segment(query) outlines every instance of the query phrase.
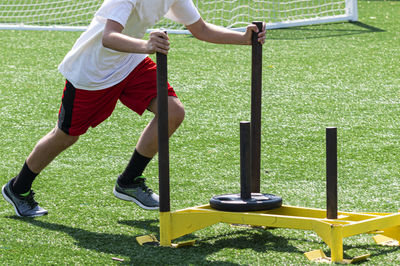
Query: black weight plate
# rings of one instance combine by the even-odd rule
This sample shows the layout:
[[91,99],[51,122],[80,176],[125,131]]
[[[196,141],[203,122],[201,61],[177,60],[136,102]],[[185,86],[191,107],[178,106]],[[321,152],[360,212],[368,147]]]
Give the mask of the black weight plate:
[[223,211],[241,212],[248,211],[258,211],[267,210],[280,207],[282,204],[282,199],[281,197],[270,194],[255,193],[251,193],[251,198],[244,200],[240,197],[240,194],[226,194],[215,196],[210,199],[210,206],[215,209]]

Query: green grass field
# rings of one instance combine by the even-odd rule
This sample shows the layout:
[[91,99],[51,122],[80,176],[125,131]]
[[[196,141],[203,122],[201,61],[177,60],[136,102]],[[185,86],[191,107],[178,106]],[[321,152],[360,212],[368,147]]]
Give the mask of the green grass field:
[[[343,211],[396,212],[400,206],[400,117],[400,48],[400,1],[359,1],[359,23],[339,23],[268,31],[268,40],[264,47],[261,191],[281,195],[285,204],[325,209],[325,127],[338,126],[339,209]],[[314,232],[284,229],[266,230],[233,228],[225,224],[218,224],[196,232],[185,238],[198,240],[194,247],[178,249],[139,246],[134,238],[146,234],[158,234],[158,212],[144,211],[129,203],[118,200],[111,194],[115,179],[127,164],[139,135],[152,116],[148,113],[140,117],[118,103],[115,113],[102,124],[81,137],[78,143],[62,154],[39,176],[34,184],[38,202],[50,212],[48,216],[32,219],[17,218],[10,204],[0,199],[0,265],[116,265],[121,264],[144,265],[305,265],[310,264],[302,253],[321,248],[329,255],[329,249]],[[239,192],[239,121],[250,118],[250,47],[207,44],[188,36],[171,35],[172,48],[169,57],[169,79],[186,108],[186,120],[170,141],[171,179],[171,206],[173,210],[204,204],[214,195]],[[4,184],[17,173],[36,142],[55,126],[64,81],[56,67],[79,36],[80,32],[0,31],[0,184]],[[344,258],[370,253],[372,257],[362,265],[394,265],[400,262],[400,248],[376,246],[369,234],[344,239]],[[156,157],[145,172],[149,185],[158,191]],[[123,262],[114,261],[113,257],[121,258]]]

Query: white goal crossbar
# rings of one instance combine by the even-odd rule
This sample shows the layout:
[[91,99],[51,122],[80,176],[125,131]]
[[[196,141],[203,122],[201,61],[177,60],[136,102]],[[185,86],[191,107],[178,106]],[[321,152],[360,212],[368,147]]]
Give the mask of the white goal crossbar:
[[[203,18],[210,23],[238,30],[243,30],[245,26],[254,21],[266,21],[268,29],[281,28],[342,21],[358,21],[357,0],[193,0]],[[82,31],[86,29],[103,0],[0,0],[0,29],[47,30]],[[188,33],[182,25],[164,19],[154,27],[166,29],[171,33]]]

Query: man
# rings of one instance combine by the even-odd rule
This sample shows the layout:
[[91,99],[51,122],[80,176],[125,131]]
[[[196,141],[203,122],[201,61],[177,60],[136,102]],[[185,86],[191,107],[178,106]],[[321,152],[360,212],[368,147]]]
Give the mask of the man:
[[[144,209],[159,209],[159,196],[148,188],[142,175],[147,165],[158,150],[157,136],[156,65],[147,55],[157,52],[168,54],[170,47],[169,37],[162,31],[151,32],[148,40],[142,39],[147,29],[156,24],[163,16],[183,24],[197,39],[213,43],[250,45],[252,32],[258,32],[258,41],[263,44],[265,40],[265,27],[260,33],[255,25],[249,25],[245,32],[237,32],[213,25],[204,21],[191,0],[105,0],[95,15],[89,27],[78,39],[59,66],[59,70],[66,79],[57,126],[38,142],[26,160],[19,174],[2,187],[2,195],[14,208],[18,216],[34,217],[47,214],[46,210],[39,206],[34,199],[32,184],[38,174],[58,155],[77,141],[80,135],[84,134],[90,127],[95,127],[110,116],[119,100],[126,106],[140,115],[147,109],[155,115],[141,134],[131,159],[123,173],[118,177],[113,193],[118,198],[134,202]],[[183,121],[185,113],[183,106],[172,87],[168,85],[169,133],[170,137]]]

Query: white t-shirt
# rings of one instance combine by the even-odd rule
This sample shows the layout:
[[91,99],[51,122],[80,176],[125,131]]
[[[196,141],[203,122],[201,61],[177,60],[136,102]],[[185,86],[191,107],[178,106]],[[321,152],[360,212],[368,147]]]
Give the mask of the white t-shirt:
[[125,27],[122,33],[137,38],[143,38],[147,29],[153,26],[163,17],[170,19],[185,25],[190,25],[197,21],[201,16],[191,0],[105,0],[97,12],[87,30],[79,37],[58,68],[61,73],[68,80],[77,88],[87,90],[99,90],[108,88],[122,81],[140,62],[146,58],[146,54],[125,53],[106,48],[102,44],[102,35],[107,19],[116,21]]

